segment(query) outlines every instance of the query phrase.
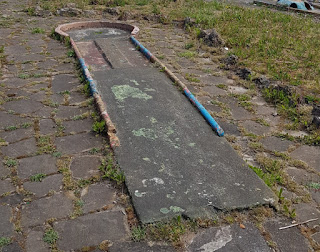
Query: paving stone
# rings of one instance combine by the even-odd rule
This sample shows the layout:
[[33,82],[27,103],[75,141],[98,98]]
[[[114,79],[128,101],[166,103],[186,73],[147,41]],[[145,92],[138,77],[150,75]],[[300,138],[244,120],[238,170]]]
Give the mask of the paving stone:
[[255,251],[263,252],[272,251],[266,243],[264,239],[261,235],[258,229],[254,227],[254,225],[250,223],[245,223],[245,229],[240,228],[239,224],[235,224],[231,226],[217,227],[210,228],[196,235],[196,237],[191,240],[189,246],[187,246],[187,251],[193,252],[194,251],[214,251],[225,252],[236,251],[257,252]]
[[227,134],[231,135],[240,136],[241,134],[241,133],[238,128],[237,125],[236,125],[233,123],[226,122],[219,118],[219,119],[217,118],[216,120],[217,122],[224,131],[226,135]]
[[227,78],[224,76],[219,76],[209,75],[205,75],[207,76],[203,76],[199,77],[199,78],[201,82],[202,83],[208,85],[212,85],[223,84],[227,83]]
[[287,151],[290,145],[293,145],[293,142],[287,140],[272,136],[264,138],[261,142],[267,150],[272,151],[284,152]]
[[11,192],[15,191],[15,187],[9,182],[11,181],[7,179],[5,180],[0,180],[0,197],[3,194],[7,193],[11,193]]
[[0,237],[9,237],[12,235],[13,235],[14,230],[13,225],[10,221],[12,214],[11,207],[3,205],[0,205],[0,224],[1,222],[0,229]]
[[[316,205],[314,205],[310,203],[301,203],[293,205],[294,210],[295,209],[297,220],[301,222],[309,220],[309,219],[320,218],[320,212],[317,210]],[[319,226],[319,219],[318,221],[310,222],[305,225],[309,226],[311,228],[315,226]]]
[[33,127],[32,126],[27,128],[23,128],[17,129],[12,131],[0,132],[0,138],[4,139],[7,142],[11,143],[19,141],[23,139],[32,137],[34,133]]
[[75,178],[82,179],[87,179],[95,175],[99,175],[99,167],[101,164],[101,160],[99,157],[95,156],[79,156],[81,157],[77,157],[73,158],[70,169],[71,169],[73,177]]
[[309,189],[313,200],[319,205],[320,203],[320,191],[318,190],[313,189]]
[[22,140],[22,141],[10,144],[7,146],[2,147],[2,149],[1,149],[3,154],[10,157],[20,157],[33,154],[37,151],[36,141],[35,138],[29,138],[31,139]]
[[22,249],[17,242],[14,242],[10,244],[9,245],[4,247],[3,249],[2,247],[2,252],[18,252],[22,251],[20,252],[24,251]]
[[238,106],[235,102],[231,100],[231,101],[227,99],[221,99],[221,98],[217,100],[220,100],[229,106],[232,114],[232,119],[237,120],[248,120],[253,118],[254,116],[254,115],[243,108]]
[[212,85],[204,87],[203,86],[202,90],[209,93],[211,97],[212,96],[225,95],[228,93],[226,91],[222,89],[215,86],[215,85]]
[[65,100],[64,101],[64,96],[61,94],[53,94],[52,96],[51,94],[50,100],[51,98],[52,102],[61,105],[59,104],[64,104]]
[[83,132],[87,131],[87,132],[92,130],[92,126],[94,122],[91,118],[87,118],[89,119],[80,120],[76,120],[68,121],[63,122],[63,126],[65,127],[64,132],[64,133],[69,134],[72,132],[77,133]]
[[166,245],[159,245],[153,244],[155,245],[149,245],[148,243],[144,242],[116,242],[107,250],[110,252],[129,252],[127,251],[134,252],[172,252],[176,251],[173,247]]
[[34,116],[45,118],[49,118],[54,110],[53,108],[47,106],[43,106],[41,109],[31,114]]
[[299,159],[305,162],[311,167],[312,167],[318,171],[320,172],[320,147],[318,146],[311,146],[303,145],[291,153],[290,156],[295,159]]
[[31,122],[29,118],[22,118],[16,115],[9,114],[4,112],[5,111],[0,111],[0,119],[1,117],[0,124],[0,129],[4,129],[10,126],[17,126],[24,123]]
[[43,107],[42,103],[32,100],[27,100],[24,99],[20,100],[8,102],[2,106],[7,110],[12,110],[20,114],[29,114],[34,112],[38,110]]
[[58,112],[56,113],[56,117],[66,119],[71,119],[76,116],[88,112],[88,110],[84,108],[80,108],[75,106],[61,106],[58,108]]
[[50,155],[47,154],[25,158],[19,160],[19,164],[17,168],[18,176],[23,179],[29,178],[31,176],[40,173],[47,174],[56,173],[57,171],[56,162],[56,158]]
[[83,94],[78,92],[72,92],[70,93],[70,97],[69,101],[71,105],[72,104],[82,102],[88,98]]
[[115,241],[124,240],[127,235],[127,230],[125,224],[125,215],[120,211],[115,211],[111,212],[100,212],[79,217],[76,219],[57,222],[54,223],[54,228],[59,234],[61,238],[57,241],[57,245],[58,249],[70,251],[71,250],[76,250],[86,246],[95,246],[99,245],[102,241],[107,240],[114,242]]
[[71,135],[69,136],[56,138],[56,142],[57,150],[63,153],[64,154],[73,154],[89,150],[93,148],[101,148],[103,143],[101,137],[97,137],[92,133],[81,133],[83,134]]
[[25,247],[27,252],[46,252],[51,251],[49,244],[44,242],[43,239],[44,232],[42,231],[33,231],[33,230],[29,232],[26,239],[26,245]]
[[289,252],[296,251],[303,252],[312,251],[311,249],[309,250],[310,246],[304,236],[302,235],[297,227],[289,228],[290,229],[279,230],[280,227],[286,226],[292,224],[286,220],[270,220],[266,222],[264,226],[266,230],[270,233],[273,241],[276,242],[281,252]]
[[57,126],[52,119],[44,119],[40,120],[40,134],[46,135],[48,134],[52,134],[56,132],[57,128]]
[[[82,200],[84,201],[83,212],[86,213],[96,210],[102,209],[105,206],[112,204],[113,200],[114,200],[116,191],[115,190],[109,183],[105,182],[104,183],[94,184],[95,185],[90,185],[87,189],[83,190],[83,195]],[[86,194],[84,194],[85,191]]]
[[52,197],[43,198],[33,201],[29,204],[23,206],[21,212],[21,223],[23,227],[27,227],[41,225],[48,219],[53,218],[63,218],[71,215],[73,208],[72,200],[68,198],[61,193],[53,195]]
[[3,165],[2,161],[0,161],[0,179],[7,177],[10,173],[10,169],[8,168]]
[[306,185],[312,182],[320,182],[320,177],[316,174],[307,172],[306,170],[300,169],[293,167],[288,167],[286,170],[287,174],[289,175],[291,179],[297,183],[302,185]]
[[256,113],[259,115],[272,115],[276,113],[276,109],[275,108],[264,105],[260,106],[256,106]]
[[253,121],[248,120],[242,123],[243,127],[248,131],[253,133],[257,135],[262,135],[267,134],[270,130],[270,128],[266,126],[264,126]]
[[35,194],[36,197],[42,197],[47,195],[50,191],[54,191],[57,192],[61,189],[63,184],[62,183],[63,175],[61,174],[55,174],[57,175],[52,175],[45,178],[40,182],[25,182],[23,185],[24,189],[31,192]]
[[20,194],[14,193],[16,194],[12,194],[5,197],[0,198],[0,205],[8,205],[12,206],[17,205],[22,203],[24,196]]
[[45,62],[37,63],[37,67],[43,69],[53,69],[55,65],[56,67],[58,64],[58,62],[56,60],[52,59],[46,59],[48,60],[43,61]]
[[40,61],[44,61],[46,59],[44,55],[38,54],[21,54],[23,55],[18,55],[14,56],[10,55],[6,58],[10,61],[12,60],[16,62],[17,63],[21,63],[29,61],[39,62]]
[[0,81],[6,85],[6,87],[15,88],[20,88],[26,85],[29,82],[25,79],[17,78],[9,78],[9,79],[2,81]]
[[79,80],[72,75],[55,75],[52,81],[52,89],[54,93],[57,93],[62,92],[67,90],[69,91],[77,86],[79,82]]
[[319,244],[320,244],[320,233],[318,233],[320,232],[316,233],[311,236],[313,240]]

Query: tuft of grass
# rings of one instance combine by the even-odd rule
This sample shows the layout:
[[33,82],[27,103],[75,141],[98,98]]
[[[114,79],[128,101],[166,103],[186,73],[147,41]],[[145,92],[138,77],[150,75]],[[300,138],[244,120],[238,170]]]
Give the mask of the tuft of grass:
[[46,231],[43,237],[43,241],[52,245],[53,244],[59,239],[59,236],[57,232],[52,229],[50,229]]
[[178,55],[179,57],[192,58],[196,56],[197,54],[197,52],[193,51],[185,51],[187,52],[182,52],[178,53]]
[[42,181],[46,176],[46,174],[40,173],[38,174],[37,174],[30,176],[30,181],[35,182],[42,182]]
[[9,167],[13,167],[17,165],[17,161],[13,159],[8,159],[4,161],[5,166]]
[[11,239],[6,237],[0,237],[0,249],[5,246],[9,245],[11,243]]
[[98,121],[94,122],[93,126],[92,127],[93,131],[99,134],[103,133],[105,130],[105,122],[103,119],[102,121]]
[[37,27],[33,28],[31,30],[32,35],[33,34],[44,34],[45,32],[45,30],[41,28]]
[[102,160],[102,163],[99,168],[102,173],[103,173],[102,178],[105,179],[110,179],[114,181],[118,184],[122,184],[125,180],[125,177],[122,171],[120,171],[119,167],[114,164],[113,157],[110,155],[108,155],[106,159]]
[[143,226],[136,226],[138,227],[133,227],[131,231],[131,239],[136,242],[141,242],[139,241],[145,240],[146,236],[146,228]]

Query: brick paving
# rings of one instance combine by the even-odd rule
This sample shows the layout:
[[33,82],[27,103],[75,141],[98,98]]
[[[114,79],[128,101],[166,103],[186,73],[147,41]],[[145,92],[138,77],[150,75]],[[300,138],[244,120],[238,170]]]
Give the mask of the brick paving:
[[[68,48],[49,37],[51,29],[58,24],[77,20],[79,18],[51,17],[45,18],[29,16],[21,10],[26,7],[27,1],[1,1],[0,46],[4,46],[5,61],[1,63],[0,94],[0,239],[11,238],[11,243],[1,249],[5,251],[54,251],[58,250],[71,251],[85,249],[98,251],[98,246],[106,241],[113,243],[110,251],[147,251],[151,247],[146,243],[132,243],[124,206],[120,198],[126,197],[118,187],[110,181],[102,180],[98,166],[110,151],[107,138],[92,132],[91,126],[94,122],[90,115],[95,110],[89,97],[82,93],[82,85],[79,81],[74,59],[67,56]],[[150,51],[161,57],[163,62],[179,77],[215,117],[225,130],[229,142],[247,162],[258,167],[258,155],[279,159],[273,151],[282,152],[286,155],[283,169],[290,182],[282,195],[292,201],[291,209],[295,209],[297,221],[302,221],[320,216],[319,207],[319,165],[320,148],[307,146],[294,142],[279,140],[276,133],[282,132],[285,120],[274,113],[275,109],[266,104],[258,93],[254,93],[245,87],[238,88],[241,81],[231,73],[222,71],[217,60],[221,55],[208,54],[200,49],[199,54],[191,59],[178,56],[185,50],[183,45],[193,40],[184,31],[170,26],[164,27],[139,20],[134,23],[142,28],[140,39]],[[260,221],[259,231],[275,251],[312,251],[320,248],[319,221],[279,232],[278,227],[292,223],[288,219],[272,210],[271,218]],[[185,243],[186,251],[215,244],[211,237],[199,232]],[[236,93],[246,93],[252,96],[253,112],[245,109],[231,94]],[[240,234],[235,226],[225,224],[220,230],[204,230],[204,232],[224,233],[228,235]],[[44,236],[53,230],[60,236],[56,242],[44,242]],[[171,251],[168,247],[155,244],[154,251]],[[259,233],[250,223],[247,230],[249,236]],[[44,29],[45,33],[35,34],[31,32],[34,27]],[[265,249],[259,235],[256,241]],[[298,132],[286,131],[294,136]],[[38,177],[42,177],[41,182],[37,182]],[[253,140],[252,133],[257,136]],[[228,88],[222,88],[221,83]]]

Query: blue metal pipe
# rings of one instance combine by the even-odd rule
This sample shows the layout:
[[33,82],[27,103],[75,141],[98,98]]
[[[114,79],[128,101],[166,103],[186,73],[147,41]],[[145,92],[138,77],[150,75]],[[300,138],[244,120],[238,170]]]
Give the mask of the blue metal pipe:
[[152,54],[136,39],[134,38],[136,37],[130,36],[130,38],[133,43],[136,47],[139,47],[139,50],[144,54],[146,58],[150,60],[152,56]]
[[89,83],[90,90],[92,94],[93,94],[97,93],[98,95],[98,90],[97,90],[95,82],[91,76],[91,75],[87,67],[83,58],[79,58],[79,61],[83,71],[86,78]]

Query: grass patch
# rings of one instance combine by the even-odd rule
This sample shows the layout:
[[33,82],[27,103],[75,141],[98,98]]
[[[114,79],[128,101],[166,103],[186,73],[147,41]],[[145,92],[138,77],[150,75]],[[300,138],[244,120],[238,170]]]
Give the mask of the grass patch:
[[41,28],[37,27],[33,28],[31,30],[32,35],[33,34],[44,34],[45,32],[45,30]]
[[43,237],[43,241],[47,243],[52,245],[53,244],[59,239],[59,236],[57,232],[52,229],[50,229],[46,231]]
[[0,237],[0,248],[1,248],[10,244],[11,243],[11,239],[6,237]]
[[185,52],[181,52],[177,54],[179,57],[192,58],[196,56],[197,54],[197,52],[193,51],[187,51]]
[[17,165],[17,161],[13,159],[8,159],[4,161],[5,166],[10,167],[15,167]]
[[99,168],[102,173],[103,173],[102,178],[105,179],[110,179],[114,181],[118,184],[122,184],[125,180],[125,177],[122,171],[121,172],[118,166],[114,164],[113,157],[109,154],[106,159],[102,160],[102,163]]
[[35,182],[42,182],[42,181],[46,176],[46,174],[40,173],[38,174],[36,174],[32,176],[30,176],[30,181]]

